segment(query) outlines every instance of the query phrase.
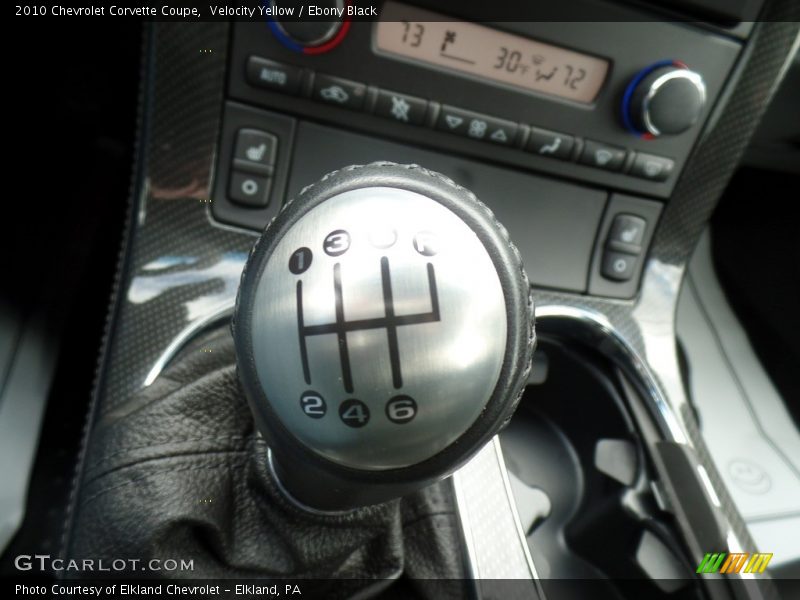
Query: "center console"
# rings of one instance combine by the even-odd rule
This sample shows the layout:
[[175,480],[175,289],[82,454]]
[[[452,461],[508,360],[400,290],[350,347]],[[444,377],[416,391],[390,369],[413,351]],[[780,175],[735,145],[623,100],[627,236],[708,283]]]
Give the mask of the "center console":
[[[561,19],[542,6],[523,19],[512,19],[515,2],[495,2],[500,20],[485,23],[486,3],[394,1],[376,4],[384,20],[311,20],[304,26],[278,18],[247,21],[153,24],[146,40],[140,151],[126,240],[85,441],[89,462],[78,470],[65,554],[78,556],[107,535],[96,518],[99,477],[91,455],[103,452],[103,423],[137,414],[137,399],[169,391],[175,372],[196,383],[196,371],[181,370],[181,356],[192,355],[201,375],[216,364],[230,399],[240,401],[231,363],[229,342],[215,346],[200,334],[231,319],[244,269],[258,236],[292,198],[333,170],[380,161],[423,165],[475,193],[506,227],[530,279],[542,344],[516,418],[450,478],[469,575],[479,580],[515,580],[547,596],[537,577],[648,578],[643,591],[692,598],[711,578],[724,589],[729,580],[695,572],[707,552],[756,552],[754,543],[711,460],[686,392],[676,347],[674,316],[685,264],[784,69],[797,37],[797,27],[784,18],[792,2],[768,1],[763,21],[749,26],[728,8],[699,9],[712,0],[609,2],[576,0],[560,3]],[[389,398],[371,413],[323,401],[325,391],[311,387],[290,401],[302,420],[297,436],[325,415],[350,434],[364,422],[414,432],[424,421],[408,398]],[[254,434],[251,415],[244,413],[225,452],[266,451],[264,439]],[[198,415],[209,428],[190,432],[199,458],[210,457],[222,423]],[[303,332],[311,336],[352,326],[339,309]],[[384,314],[358,317],[362,331],[396,319],[384,286]],[[449,287],[469,295],[486,289],[466,264],[467,275]],[[161,471],[164,493],[175,495],[175,478],[197,485],[189,471]],[[275,335],[257,335],[264,354],[290,355]],[[228,523],[228,512],[194,502],[183,508],[193,524],[198,510],[219,510],[219,522]],[[131,488],[146,515],[158,517],[145,487]],[[432,303],[398,315],[439,318]],[[288,282],[307,266],[281,260]],[[208,554],[212,566],[227,574],[229,556]],[[660,580],[672,577],[692,582],[680,590],[665,588]],[[317,267],[333,255],[317,242],[313,255]],[[114,456],[149,450],[151,443],[116,450]],[[602,543],[626,558],[618,563],[597,547]],[[208,394],[208,411],[221,410],[219,396]],[[595,18],[567,18],[591,5]],[[614,597],[644,596],[610,585]],[[761,597],[761,579],[741,597]],[[252,546],[243,556],[248,562],[266,546]],[[346,372],[340,353],[332,378]],[[174,431],[165,427],[165,444],[176,443]],[[312,257],[301,246],[294,262]],[[549,467],[564,458],[562,473]],[[222,473],[245,476],[226,466]],[[186,393],[187,408],[197,399]]]

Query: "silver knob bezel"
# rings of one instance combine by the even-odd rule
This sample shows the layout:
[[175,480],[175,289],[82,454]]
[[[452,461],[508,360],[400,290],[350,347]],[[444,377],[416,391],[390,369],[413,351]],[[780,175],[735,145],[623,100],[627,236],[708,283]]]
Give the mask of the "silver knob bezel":
[[[652,120],[650,112],[650,104],[663,86],[674,79],[685,79],[694,85],[699,94],[701,107],[705,106],[707,95],[706,87],[702,76],[698,73],[689,69],[680,68],[668,71],[658,76],[650,85],[642,101],[642,121],[647,131],[654,136],[659,136],[663,134],[655,125]],[[702,111],[697,111],[699,112],[686,128],[687,130],[694,125],[699,119]]]

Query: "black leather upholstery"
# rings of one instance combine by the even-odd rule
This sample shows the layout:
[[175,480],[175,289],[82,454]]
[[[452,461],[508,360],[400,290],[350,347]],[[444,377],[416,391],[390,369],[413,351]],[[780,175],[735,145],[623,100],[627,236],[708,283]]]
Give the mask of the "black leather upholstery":
[[[335,516],[316,516],[297,508],[281,495],[267,468],[267,445],[257,432],[236,375],[232,340],[228,327],[222,327],[191,343],[153,384],[107,414],[94,426],[85,458],[67,550],[70,558],[139,559],[193,559],[194,571],[170,572],[169,577],[214,578],[290,577],[352,579],[346,586],[337,586],[337,595],[346,595],[365,586],[387,587],[384,582],[362,580],[463,578],[461,551],[449,480],[438,484],[411,497]],[[424,582],[410,583],[425,597],[437,590]]]

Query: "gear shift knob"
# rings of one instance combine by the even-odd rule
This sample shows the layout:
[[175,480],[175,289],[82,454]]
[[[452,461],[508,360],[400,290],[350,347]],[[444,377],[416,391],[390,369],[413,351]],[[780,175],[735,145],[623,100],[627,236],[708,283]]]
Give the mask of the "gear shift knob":
[[239,376],[260,429],[270,446],[272,468],[290,496],[312,509],[338,510],[376,503],[409,493],[453,472],[487,442],[510,419],[527,376],[534,339],[532,309],[527,280],[517,252],[489,210],[469,192],[440,175],[415,166],[378,163],[332,172],[288,203],[256,243],[243,273],[233,324]]

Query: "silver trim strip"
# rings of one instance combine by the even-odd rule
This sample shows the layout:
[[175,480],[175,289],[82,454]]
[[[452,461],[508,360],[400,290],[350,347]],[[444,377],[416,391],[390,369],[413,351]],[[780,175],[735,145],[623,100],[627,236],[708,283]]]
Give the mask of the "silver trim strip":
[[[627,340],[616,329],[603,314],[585,309],[559,305],[538,306],[536,313],[537,322],[543,319],[554,318],[564,318],[573,319],[589,326],[599,333],[613,341],[615,348],[618,352],[617,356],[610,355],[609,358],[616,359],[619,363],[623,360],[629,363],[634,369],[640,380],[647,390],[663,423],[667,428],[673,440],[678,443],[688,443],[688,438],[673,410],[669,404],[648,364]],[[609,354],[606,348],[605,354]]]
[[342,516],[353,512],[357,509],[334,511],[328,511],[316,509],[305,504],[296,499],[287,489],[282,482],[275,467],[274,457],[271,448],[267,447],[267,460],[269,472],[282,496],[290,503],[298,509],[316,516],[327,516],[329,517]]
[[211,325],[230,317],[232,315],[235,304],[235,299],[230,299],[232,301],[223,303],[216,309],[204,316],[190,323],[179,332],[154,363],[143,382],[141,388],[149,387],[157,378],[166,366],[185,345],[201,331],[205,329]]
[[[538,582],[538,577],[518,515],[498,437],[494,437],[479,453],[453,475],[453,481],[458,511],[467,552],[468,564],[472,578],[501,580],[514,579],[530,579]],[[539,584],[535,583],[539,596],[544,597]]]

